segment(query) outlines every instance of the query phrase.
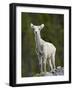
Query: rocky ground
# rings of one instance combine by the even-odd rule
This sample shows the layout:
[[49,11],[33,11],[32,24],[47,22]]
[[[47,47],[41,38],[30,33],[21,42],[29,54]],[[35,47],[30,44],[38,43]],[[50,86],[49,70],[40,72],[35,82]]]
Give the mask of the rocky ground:
[[36,74],[36,76],[55,76],[64,75],[64,68],[60,66],[58,66],[56,70],[51,72],[52,71],[40,74]]

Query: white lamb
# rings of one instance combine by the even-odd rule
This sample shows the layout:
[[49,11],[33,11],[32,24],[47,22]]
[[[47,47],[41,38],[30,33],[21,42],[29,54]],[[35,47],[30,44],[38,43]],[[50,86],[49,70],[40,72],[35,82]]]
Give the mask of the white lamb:
[[47,59],[49,62],[49,66],[50,64],[51,71],[54,71],[56,67],[55,64],[55,60],[56,48],[52,43],[44,41],[41,37],[40,32],[43,28],[44,26],[44,24],[42,24],[38,26],[34,25],[31,23],[31,28],[33,29],[35,36],[36,47],[36,51],[37,53],[40,66],[40,69],[41,73],[45,72],[45,74],[47,70],[46,69]]

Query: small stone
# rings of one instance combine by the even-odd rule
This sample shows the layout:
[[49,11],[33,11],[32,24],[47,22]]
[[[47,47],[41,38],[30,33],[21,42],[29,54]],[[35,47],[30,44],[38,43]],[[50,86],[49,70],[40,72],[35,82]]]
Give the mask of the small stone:
[[57,69],[61,69],[61,66],[58,66]]

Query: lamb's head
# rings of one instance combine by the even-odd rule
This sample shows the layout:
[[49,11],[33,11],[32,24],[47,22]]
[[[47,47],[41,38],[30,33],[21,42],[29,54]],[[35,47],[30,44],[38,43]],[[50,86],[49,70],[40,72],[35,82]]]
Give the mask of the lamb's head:
[[43,29],[44,25],[45,24],[42,24],[38,26],[34,25],[31,23],[31,27],[33,30],[35,35],[38,34],[40,34],[40,31]]

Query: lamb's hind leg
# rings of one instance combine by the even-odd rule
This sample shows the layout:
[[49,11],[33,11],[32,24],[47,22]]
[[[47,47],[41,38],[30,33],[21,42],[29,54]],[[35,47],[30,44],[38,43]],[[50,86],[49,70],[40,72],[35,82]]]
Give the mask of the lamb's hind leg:
[[49,59],[49,63],[51,70],[52,72],[53,70],[53,68],[51,58]]
[[54,69],[53,70],[57,69],[56,68],[55,63],[55,52],[52,56],[52,61]]

